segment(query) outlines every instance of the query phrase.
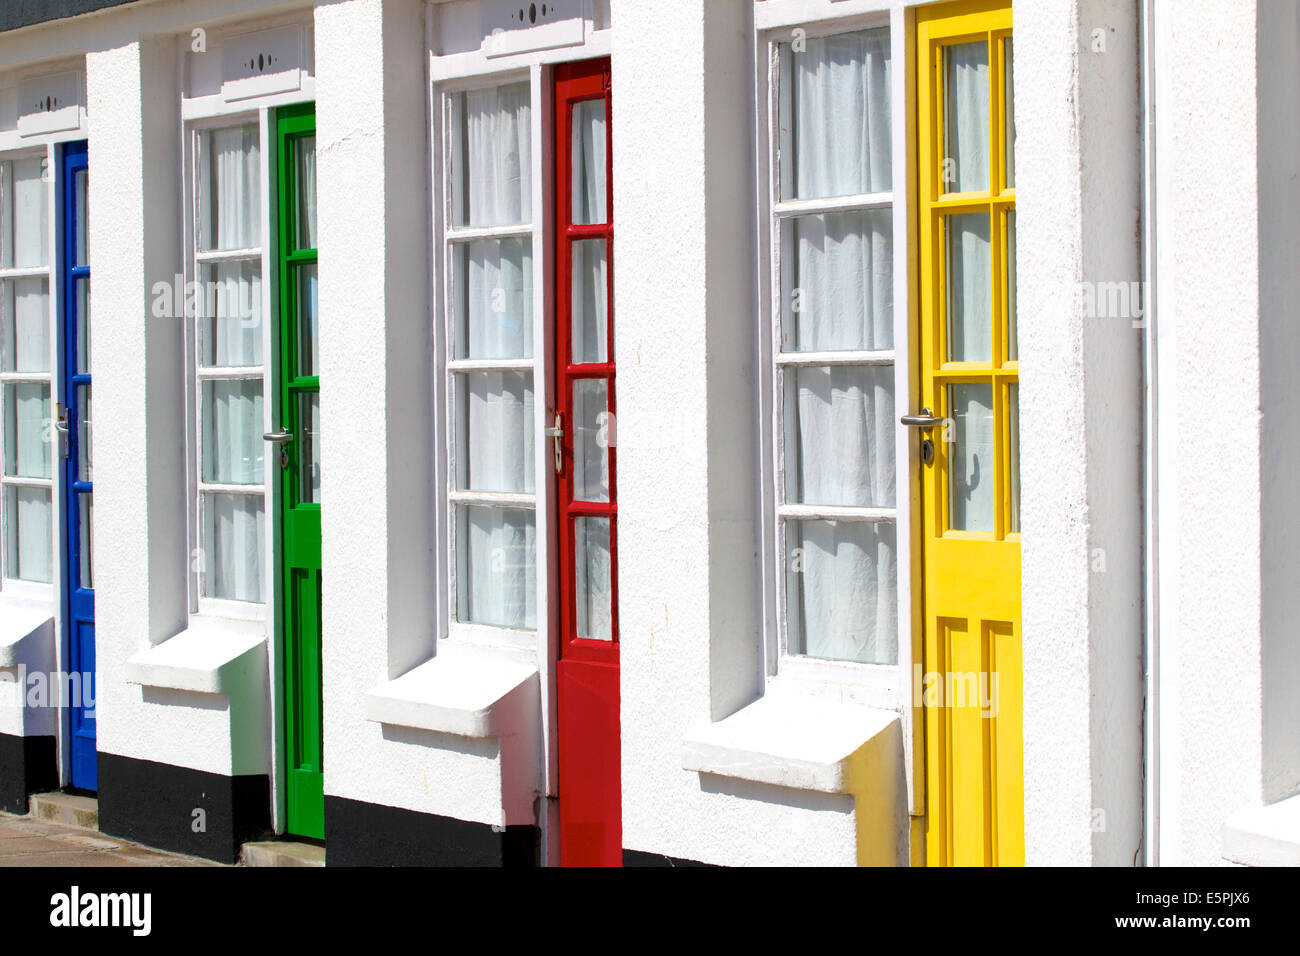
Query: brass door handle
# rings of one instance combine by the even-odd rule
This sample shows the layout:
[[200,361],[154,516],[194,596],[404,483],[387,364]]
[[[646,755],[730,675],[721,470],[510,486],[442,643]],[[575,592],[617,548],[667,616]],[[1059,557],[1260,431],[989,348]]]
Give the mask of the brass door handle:
[[557,475],[561,474],[563,462],[562,453],[562,443],[563,435],[562,416],[561,412],[556,412],[553,427],[549,427],[544,430],[544,435],[553,439],[554,447],[554,457],[555,471]]

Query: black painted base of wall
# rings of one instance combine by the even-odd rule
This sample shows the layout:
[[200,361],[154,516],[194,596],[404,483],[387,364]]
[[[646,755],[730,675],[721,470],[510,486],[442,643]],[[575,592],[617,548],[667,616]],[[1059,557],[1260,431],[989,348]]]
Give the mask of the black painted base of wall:
[[530,825],[515,825],[496,830],[489,825],[325,795],[326,866],[433,867],[438,866],[493,867],[536,866],[540,829]]
[[165,850],[231,863],[237,861],[242,843],[271,836],[270,781],[266,775],[227,776],[101,752],[98,759],[99,819],[101,832]]
[[681,859],[653,853],[623,849],[623,867],[713,867],[717,865],[686,859]]
[[57,790],[59,786],[56,737],[52,736],[20,736],[0,734],[0,811],[16,814],[26,814],[28,810],[28,798],[31,794]]

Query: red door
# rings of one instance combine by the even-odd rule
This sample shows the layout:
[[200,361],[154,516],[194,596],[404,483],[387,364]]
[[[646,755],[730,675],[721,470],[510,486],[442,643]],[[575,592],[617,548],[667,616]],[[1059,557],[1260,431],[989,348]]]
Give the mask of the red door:
[[609,59],[556,66],[555,74],[556,242],[556,429],[558,485],[557,551],[560,565],[560,658],[557,664],[558,756],[561,856],[562,865],[621,865],[620,708],[617,615],[615,456],[615,376],[612,310],[612,199]]

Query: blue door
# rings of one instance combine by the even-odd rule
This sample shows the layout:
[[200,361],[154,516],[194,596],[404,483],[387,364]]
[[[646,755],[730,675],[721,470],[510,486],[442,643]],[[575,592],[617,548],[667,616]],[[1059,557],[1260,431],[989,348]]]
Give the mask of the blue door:
[[65,538],[63,601],[70,692],[67,701],[71,748],[71,785],[84,791],[97,791],[97,758],[95,712],[95,646],[93,576],[91,557],[92,499],[91,452],[90,303],[87,216],[88,177],[86,141],[64,145],[61,162],[60,199],[62,218],[60,261],[63,330],[60,369],[59,422],[63,459],[63,501],[62,526]]

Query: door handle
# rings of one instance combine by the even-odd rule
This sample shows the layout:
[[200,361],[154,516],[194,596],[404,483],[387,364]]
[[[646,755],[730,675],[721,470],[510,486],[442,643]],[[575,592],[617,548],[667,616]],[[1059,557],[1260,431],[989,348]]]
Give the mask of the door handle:
[[56,418],[53,423],[54,427],[63,439],[61,443],[61,453],[63,458],[67,460],[70,456],[68,412],[67,408],[60,403],[56,403]]
[[264,433],[263,439],[269,442],[282,445],[291,442],[295,436],[291,433],[282,429],[275,432]]
[[946,420],[941,417],[934,416],[929,408],[923,408],[920,414],[914,415],[905,415],[900,418],[900,422],[903,426],[920,428],[927,430],[944,425]]
[[554,427],[549,427],[544,430],[544,435],[553,438],[555,471],[557,475],[561,474],[563,461],[562,454],[562,442],[563,436],[562,413],[555,412]]

